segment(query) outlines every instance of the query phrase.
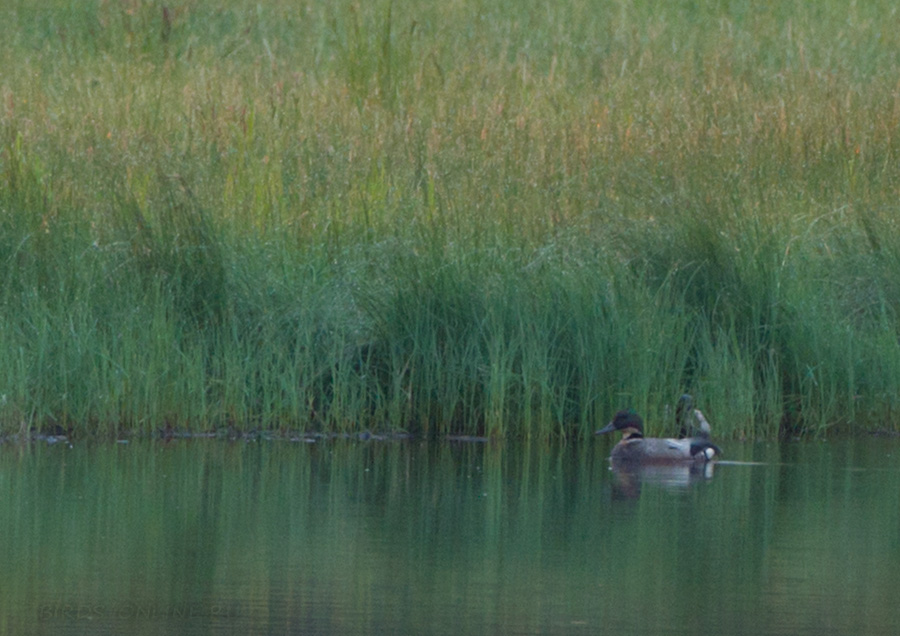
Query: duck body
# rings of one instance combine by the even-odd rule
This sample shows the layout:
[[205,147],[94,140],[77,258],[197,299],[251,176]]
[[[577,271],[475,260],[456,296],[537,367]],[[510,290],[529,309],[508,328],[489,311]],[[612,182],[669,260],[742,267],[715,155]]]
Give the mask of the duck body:
[[610,457],[615,460],[651,462],[670,462],[693,461],[705,462],[710,460],[716,455],[715,446],[708,442],[696,442],[691,439],[651,438],[632,438],[620,440],[613,449]]
[[632,410],[618,412],[608,425],[596,432],[602,434],[618,430],[623,433],[623,438],[612,450],[610,457],[613,461],[627,462],[658,463],[707,462],[722,451],[708,439],[708,423],[704,420],[707,430],[700,435],[683,439],[663,438],[645,438],[643,434],[643,423],[641,418]]

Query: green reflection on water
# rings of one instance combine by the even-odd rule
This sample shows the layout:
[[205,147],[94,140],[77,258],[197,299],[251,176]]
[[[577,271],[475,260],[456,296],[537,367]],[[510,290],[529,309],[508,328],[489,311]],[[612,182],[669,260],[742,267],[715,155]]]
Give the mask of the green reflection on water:
[[761,461],[764,465],[718,465],[712,475],[686,479],[645,475],[642,482],[610,472],[602,443],[557,448],[409,443],[343,443],[323,444],[188,442],[0,448],[0,634],[55,633],[216,634],[228,633],[679,634],[697,633],[768,634],[892,633],[900,615],[893,600],[900,589],[900,469],[896,439],[863,442],[729,447],[729,459]]

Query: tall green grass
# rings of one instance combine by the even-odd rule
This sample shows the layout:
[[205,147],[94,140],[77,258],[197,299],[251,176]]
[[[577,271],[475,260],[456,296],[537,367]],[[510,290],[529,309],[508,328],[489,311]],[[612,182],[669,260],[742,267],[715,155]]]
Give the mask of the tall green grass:
[[897,231],[900,17],[891,3],[639,2],[426,3],[415,0],[356,2],[44,2],[11,1],[0,22],[0,428],[7,433],[36,429],[110,433],[167,428],[352,432],[368,429],[540,438],[587,435],[621,406],[645,412],[652,433],[668,428],[667,407],[685,390],[693,393],[722,436],[762,437],[895,427],[900,389],[900,236]]

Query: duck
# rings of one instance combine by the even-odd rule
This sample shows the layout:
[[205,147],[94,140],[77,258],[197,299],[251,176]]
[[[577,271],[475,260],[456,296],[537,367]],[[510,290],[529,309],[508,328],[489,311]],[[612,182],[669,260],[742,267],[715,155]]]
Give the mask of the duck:
[[[681,439],[667,438],[645,438],[643,434],[643,419],[632,409],[617,411],[612,421],[595,434],[603,434],[620,430],[624,436],[612,449],[610,460],[617,461],[651,463],[708,462],[722,451],[709,440],[709,425],[702,413],[698,419],[699,433],[693,436]],[[704,433],[703,426],[704,422],[706,429]]]
[[679,428],[678,438],[681,439],[691,437],[697,437],[705,439],[709,439],[711,434],[711,427],[702,412],[698,409],[694,408],[693,402],[693,398],[690,394],[684,393],[679,399],[675,409],[676,423]]

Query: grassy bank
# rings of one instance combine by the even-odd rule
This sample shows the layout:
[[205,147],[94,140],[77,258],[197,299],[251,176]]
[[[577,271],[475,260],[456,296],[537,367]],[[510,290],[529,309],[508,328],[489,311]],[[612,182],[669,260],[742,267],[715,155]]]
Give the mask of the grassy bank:
[[900,375],[900,237],[898,233],[900,16],[890,2],[847,3],[643,2],[419,2],[46,2],[5,2],[0,26],[0,431],[61,427],[79,432],[285,428],[336,432],[378,429],[523,437],[587,435],[621,406],[634,406],[661,432],[665,408],[684,391],[693,392],[721,436],[773,437],[777,434],[896,428]]

